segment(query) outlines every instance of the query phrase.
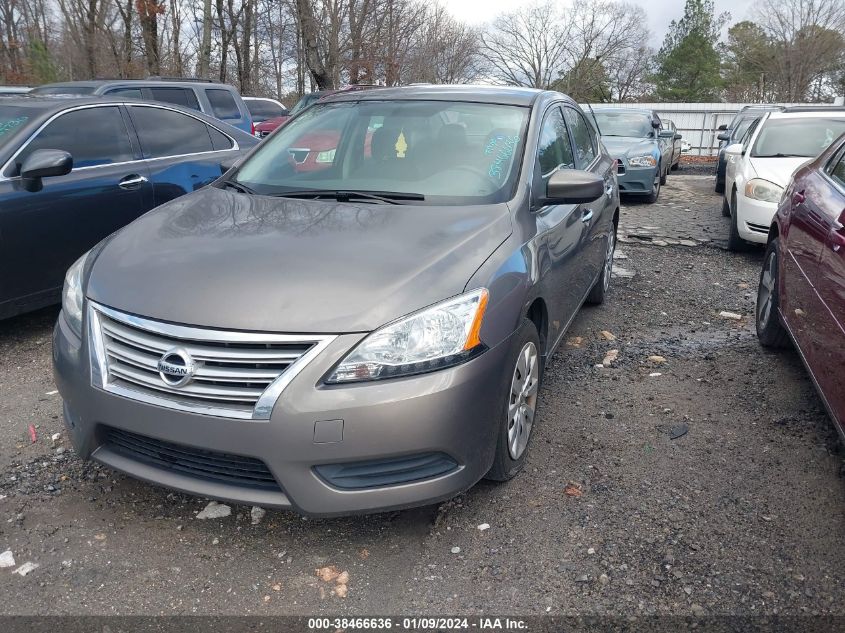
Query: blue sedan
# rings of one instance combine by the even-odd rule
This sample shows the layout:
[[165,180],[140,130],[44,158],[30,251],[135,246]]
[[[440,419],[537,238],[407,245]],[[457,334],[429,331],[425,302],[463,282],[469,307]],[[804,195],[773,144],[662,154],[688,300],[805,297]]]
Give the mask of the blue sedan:
[[105,237],[156,206],[209,184],[221,175],[221,169],[259,142],[254,137],[206,115],[167,104],[98,97],[72,98],[18,96],[0,98],[0,271],[0,319],[58,302],[65,272],[73,261]]

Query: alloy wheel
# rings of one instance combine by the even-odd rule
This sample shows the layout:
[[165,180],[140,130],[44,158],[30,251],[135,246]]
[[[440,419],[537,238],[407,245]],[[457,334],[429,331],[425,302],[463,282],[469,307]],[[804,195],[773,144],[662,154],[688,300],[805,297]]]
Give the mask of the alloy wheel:
[[511,459],[518,460],[526,449],[533,425],[536,408],[539,384],[539,360],[537,346],[532,342],[527,342],[519,353],[513,375],[508,408],[508,425],[507,430],[508,448]]
[[777,281],[777,256],[776,252],[772,251],[765,263],[758,292],[757,311],[757,317],[759,325],[764,329],[767,325],[774,309],[774,300]]
[[603,277],[603,287],[605,291],[609,288],[612,274],[613,258],[615,247],[616,234],[614,229],[609,235]]

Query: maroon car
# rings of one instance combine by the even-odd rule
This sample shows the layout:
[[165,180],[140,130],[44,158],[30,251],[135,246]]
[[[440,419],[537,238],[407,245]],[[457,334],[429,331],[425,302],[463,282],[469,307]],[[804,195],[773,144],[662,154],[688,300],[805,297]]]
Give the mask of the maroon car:
[[765,347],[779,347],[793,341],[841,434],[845,437],[845,134],[812,161],[799,168],[794,174],[782,198],[770,232],[757,298],[756,323],[759,340]]

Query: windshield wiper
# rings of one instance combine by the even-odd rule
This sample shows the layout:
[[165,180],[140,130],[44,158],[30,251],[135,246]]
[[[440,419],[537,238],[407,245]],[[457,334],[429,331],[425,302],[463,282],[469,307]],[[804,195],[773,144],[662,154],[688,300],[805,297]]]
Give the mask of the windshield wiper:
[[377,200],[389,204],[402,204],[406,201],[420,201],[425,200],[425,195],[417,193],[370,191],[342,190],[325,190],[314,189],[310,190],[300,190],[288,191],[270,194],[275,197],[308,198],[312,198],[316,199],[326,197],[332,198],[339,202],[348,202],[355,199]]
[[250,195],[257,195],[256,191],[240,183],[229,180],[225,180],[222,184],[242,193]]
[[777,158],[798,157],[802,157],[811,158],[801,155],[795,154],[777,153],[772,154],[759,154],[752,156],[758,158]]

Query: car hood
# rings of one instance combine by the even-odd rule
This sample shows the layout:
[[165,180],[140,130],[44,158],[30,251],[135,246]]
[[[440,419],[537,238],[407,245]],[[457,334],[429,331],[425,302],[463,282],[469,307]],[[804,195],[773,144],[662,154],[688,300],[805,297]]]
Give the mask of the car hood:
[[255,125],[256,131],[272,131],[279,127],[290,119],[290,115],[283,115],[283,116],[271,118],[264,121]]
[[474,272],[512,232],[507,205],[461,206],[426,206],[344,203],[251,196],[208,187],[156,208],[115,234],[98,255],[87,281],[86,295],[96,302],[134,314],[177,323],[240,330],[300,333],[339,333],[368,331],[416,310],[462,292]]
[[637,137],[613,137],[603,136],[602,141],[607,149],[611,156],[616,157],[643,155],[650,154],[657,148],[654,139],[645,139]]
[[788,185],[790,179],[793,172],[806,163],[814,159],[805,157],[766,158],[758,157],[750,157],[750,163],[757,177],[774,183],[784,188]]

